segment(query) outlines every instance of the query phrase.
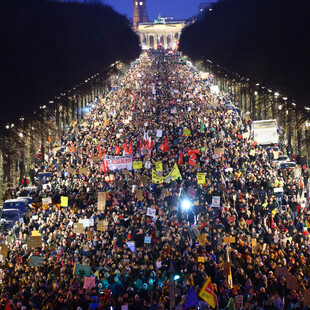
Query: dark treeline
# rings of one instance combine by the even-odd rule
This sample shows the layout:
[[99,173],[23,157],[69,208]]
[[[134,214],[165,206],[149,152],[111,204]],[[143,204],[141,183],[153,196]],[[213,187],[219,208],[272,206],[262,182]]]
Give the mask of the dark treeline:
[[1,58],[0,73],[0,105],[1,123],[13,121],[19,116],[26,116],[33,115],[34,110],[38,109],[39,105],[46,104],[56,96],[69,89],[118,60],[127,63],[138,57],[140,53],[139,41],[138,37],[132,30],[126,17],[117,13],[110,7],[95,3],[62,2],[42,0],[0,0],[0,33],[1,43],[0,54]]
[[287,1],[279,0],[229,0],[215,3],[212,11],[206,11],[201,19],[183,30],[180,43],[180,49],[194,60],[209,59],[215,63],[220,65],[247,78],[253,83],[259,83],[287,96],[292,100],[296,100],[300,108],[310,104],[310,88],[310,1],[306,0]]

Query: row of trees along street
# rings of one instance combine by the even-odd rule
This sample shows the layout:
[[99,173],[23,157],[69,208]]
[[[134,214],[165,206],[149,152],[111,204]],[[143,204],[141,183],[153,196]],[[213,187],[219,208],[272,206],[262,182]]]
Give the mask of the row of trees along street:
[[0,4],[0,34],[4,44],[0,52],[2,61],[0,73],[1,112],[0,127],[0,193],[4,184],[18,182],[21,175],[27,172],[38,151],[44,154],[61,136],[66,126],[74,119],[82,117],[84,108],[98,96],[110,89],[112,76],[140,55],[139,39],[132,29],[126,17],[115,12],[111,7],[95,2],[90,3],[25,0],[2,0]]
[[310,5],[309,1],[284,2],[280,0],[228,0],[224,1],[220,0],[202,14],[194,24],[184,28],[180,40],[180,50],[191,58],[203,70],[212,72],[216,78],[221,90],[230,91],[244,112],[249,112],[253,120],[276,118],[284,130],[287,143],[291,145],[294,152],[306,156],[309,162],[310,145],[309,141],[310,135],[310,74],[310,63],[309,59],[310,49]]

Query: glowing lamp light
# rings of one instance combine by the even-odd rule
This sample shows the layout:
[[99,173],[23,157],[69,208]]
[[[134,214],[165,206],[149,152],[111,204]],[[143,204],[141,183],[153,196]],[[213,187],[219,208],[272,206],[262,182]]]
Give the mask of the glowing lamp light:
[[176,281],[180,279],[180,276],[179,275],[175,275],[174,277],[174,281]]
[[187,211],[191,208],[191,204],[192,205],[190,200],[188,199],[184,199],[183,201],[182,199],[181,206],[182,210]]

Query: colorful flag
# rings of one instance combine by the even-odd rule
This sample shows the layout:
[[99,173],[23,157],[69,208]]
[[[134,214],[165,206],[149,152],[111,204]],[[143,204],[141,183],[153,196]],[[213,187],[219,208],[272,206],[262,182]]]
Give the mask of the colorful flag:
[[205,128],[205,124],[202,122],[201,128],[201,132],[204,133]]
[[121,148],[117,145],[116,144],[115,151],[115,152],[117,156],[120,152]]
[[188,163],[192,166],[194,166],[196,163],[196,154],[194,153],[192,153],[189,158],[189,159]]
[[199,303],[199,301],[193,285],[188,292],[185,300],[182,305],[182,310],[185,310],[189,308],[197,306]]
[[169,150],[168,145],[168,137],[167,137],[164,144],[164,150],[162,151],[167,152],[168,152],[168,148]]
[[182,150],[181,149],[179,156],[178,165],[181,165],[183,162],[183,155],[184,155]]
[[209,276],[199,294],[200,297],[205,301],[213,308],[215,308],[215,300],[214,295],[213,288],[211,280],[211,276],[210,278]]
[[106,162],[105,164],[105,160],[103,160],[101,166],[100,165],[100,170],[102,173],[103,171],[105,175],[106,174],[108,170],[107,167]]
[[310,224],[308,220],[306,218],[305,223],[305,227],[308,228],[310,227]]

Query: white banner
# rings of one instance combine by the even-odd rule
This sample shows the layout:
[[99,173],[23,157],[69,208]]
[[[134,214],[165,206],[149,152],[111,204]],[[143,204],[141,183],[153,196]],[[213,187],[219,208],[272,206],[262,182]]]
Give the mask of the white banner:
[[104,158],[106,166],[111,170],[124,169],[132,170],[132,164],[133,160],[132,155],[118,156],[113,156],[105,155]]

